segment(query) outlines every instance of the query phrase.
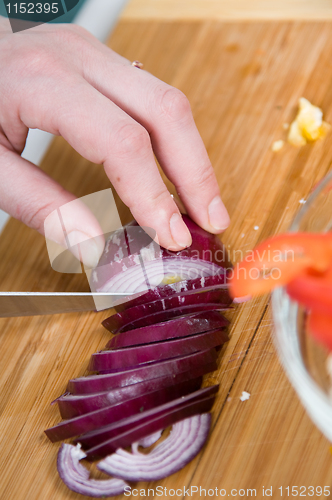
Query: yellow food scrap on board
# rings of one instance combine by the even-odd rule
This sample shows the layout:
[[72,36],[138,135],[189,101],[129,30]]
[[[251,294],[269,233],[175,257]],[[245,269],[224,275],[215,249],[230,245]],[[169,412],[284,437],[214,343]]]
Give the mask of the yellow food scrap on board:
[[183,280],[184,279],[179,276],[169,275],[167,277],[166,275],[162,281],[162,284],[167,285],[173,284],[179,282]]
[[276,152],[282,149],[284,145],[284,141],[283,140],[279,140],[274,142],[273,143],[271,148],[273,152]]
[[303,146],[308,142],[316,141],[318,139],[325,137],[331,127],[329,124],[323,121],[323,113],[321,109],[313,105],[305,98],[299,98],[299,110],[296,118],[290,125],[288,136],[288,142],[294,146],[299,147]]

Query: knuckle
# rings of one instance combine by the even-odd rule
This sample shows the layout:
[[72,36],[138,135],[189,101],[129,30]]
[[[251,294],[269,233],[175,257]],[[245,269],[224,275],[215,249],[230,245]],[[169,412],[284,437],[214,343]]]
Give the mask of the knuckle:
[[119,156],[132,156],[140,153],[150,147],[150,137],[148,133],[142,126],[130,123],[122,126],[115,135],[114,139],[115,141],[115,150]]
[[195,187],[196,188],[204,189],[208,188],[209,189],[212,184],[216,182],[215,178],[215,174],[213,169],[210,165],[203,168],[202,168],[193,175],[192,179],[192,183]]
[[167,207],[170,202],[170,196],[169,192],[165,189],[158,189],[154,191],[149,191],[147,196],[145,196],[144,200],[144,204],[142,203],[142,199],[136,201],[133,199],[131,205],[130,203],[130,208],[133,213],[137,213],[141,215],[143,214],[146,215],[146,213],[156,213],[157,210],[159,214],[162,208],[163,207]]
[[26,225],[36,230],[42,234],[44,226],[44,221],[46,218],[54,208],[53,200],[49,202],[42,202],[36,211],[28,202],[25,207],[20,210],[19,219]]
[[165,189],[162,189],[162,190],[152,193],[150,200],[150,202],[154,208],[156,207],[160,208],[161,207],[167,203],[168,204],[170,200],[170,196],[169,192]]
[[164,90],[159,98],[159,107],[161,115],[168,120],[173,122],[186,120],[192,116],[190,103],[186,96],[179,90],[170,86],[168,89]]

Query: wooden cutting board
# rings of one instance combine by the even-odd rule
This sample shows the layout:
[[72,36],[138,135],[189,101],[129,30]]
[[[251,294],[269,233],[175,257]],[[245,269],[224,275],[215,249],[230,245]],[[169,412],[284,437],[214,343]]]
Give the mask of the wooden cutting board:
[[[314,185],[329,170],[332,157],[332,137],[297,150],[287,144],[278,154],[271,151],[273,141],[286,138],[283,123],[289,123],[295,116],[298,98],[304,96],[322,108],[327,121],[332,123],[332,24],[300,22],[236,22],[190,21],[169,22],[125,20],[119,23],[109,42],[111,47],[129,59],[143,61],[146,70],[185,92],[191,102],[194,116],[216,171],[222,194],[231,216],[232,224],[222,238],[235,261],[237,257],[236,250],[250,250],[258,241],[286,228]],[[287,495],[286,486],[321,487],[332,485],[332,460],[329,443],[313,425],[300,404],[277,359],[272,339],[272,326],[268,298],[238,306],[233,313],[229,344],[220,352],[219,370],[207,377],[206,383],[220,382],[220,391],[213,410],[213,423],[208,443],[198,457],[181,471],[162,481],[137,485],[139,497],[149,494],[149,498],[169,498],[169,489],[198,488],[191,498],[220,497],[220,488],[233,498],[254,496],[247,489],[256,489],[256,498],[263,498],[263,489],[272,488],[273,499]],[[67,489],[58,477],[56,467],[58,444],[49,443],[42,431],[60,420],[56,406],[49,403],[63,392],[69,379],[85,374],[90,354],[106,345],[109,335],[100,324],[108,313],[100,312],[25,318],[1,319],[0,397],[0,497],[5,500],[74,499],[80,497]],[[85,276],[60,275],[50,269],[43,238],[11,219],[0,239],[0,286],[2,290],[85,290]],[[56,137],[41,167],[79,197],[109,187],[109,183],[101,167],[85,161],[60,138]],[[131,217],[127,210],[119,201],[119,210],[125,224]],[[249,401],[239,401],[243,390],[251,394]],[[168,489],[157,497],[156,486]]]

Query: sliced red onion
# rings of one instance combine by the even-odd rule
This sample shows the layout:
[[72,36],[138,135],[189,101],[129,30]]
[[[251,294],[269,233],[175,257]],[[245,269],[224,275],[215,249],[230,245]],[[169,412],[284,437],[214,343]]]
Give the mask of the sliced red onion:
[[138,447],[140,446],[144,448],[147,448],[151,446],[157,442],[160,438],[162,434],[163,430],[161,429],[147,436],[142,438],[138,441],[137,442],[132,444],[132,453],[138,453]]
[[[168,258],[152,260],[144,263],[144,272],[142,272],[142,267],[139,258],[135,267],[129,267],[122,272],[114,276],[101,287],[96,288],[96,292],[102,292],[141,293],[149,288],[153,288],[161,285],[162,281],[166,282],[170,280],[185,281],[216,275],[220,273],[220,267],[211,262],[198,260],[186,259],[179,257],[166,257]],[[95,270],[92,274],[92,279],[96,279]],[[93,290],[93,282],[90,284]]]
[[[210,411],[219,386],[216,385],[201,389],[185,396],[143,412],[134,415],[85,433],[76,438],[74,442],[81,443],[85,450],[95,448],[100,445],[98,453],[104,453],[100,456],[105,456],[120,447],[124,447],[158,430],[163,429],[176,422],[193,415]],[[132,435],[133,429],[135,433],[134,438]]]
[[63,421],[53,427],[49,428],[45,432],[49,439],[53,442],[77,436],[88,431],[129,416],[155,407],[159,405],[185,395],[198,389],[201,384],[201,378],[191,380],[169,387],[165,387],[164,389],[151,392],[114,405],[99,409],[71,419]]
[[201,365],[189,371],[148,380],[125,387],[103,392],[96,393],[89,395],[74,395],[66,394],[60,397],[57,401],[60,413],[63,419],[69,419],[104,407],[113,405],[157,390],[161,390],[166,387],[175,386],[180,383],[193,379],[199,378],[204,374],[215,370],[217,367],[216,363]]
[[215,349],[211,349],[184,356],[179,356],[175,358],[137,367],[103,375],[91,375],[70,380],[67,387],[67,391],[73,394],[88,394],[106,391],[112,389],[129,386],[134,384],[169,375],[175,375],[179,373],[195,370],[199,366],[212,364],[216,362],[217,356]]
[[185,306],[197,304],[212,303],[217,303],[225,308],[230,305],[232,301],[226,288],[223,286],[220,288],[216,288],[203,292],[197,292],[185,295],[176,295],[176,296],[158,300],[153,302],[139,305],[125,310],[125,311],[115,314],[104,320],[103,325],[107,327],[108,330],[114,332],[124,328],[127,325],[143,317],[160,312]]
[[211,415],[206,413],[183,420],[174,425],[168,437],[148,454],[137,453],[133,454],[119,448],[114,454],[107,457],[98,464],[98,469],[112,476],[133,481],[149,481],[162,479],[180,470],[195,457],[202,448],[207,438],[210,429]]
[[229,263],[226,250],[217,236],[207,232],[194,223],[188,216],[184,215],[184,219],[192,235],[192,245],[187,249],[177,252],[172,252],[158,247],[147,233],[134,221],[112,235],[106,244],[105,249],[97,268],[92,272],[91,288],[96,291],[129,292],[141,292],[155,286],[159,286],[163,279],[188,280],[218,274],[221,267],[229,267]]
[[[170,320],[174,318],[179,318],[183,316],[191,315],[197,313],[211,311],[223,311],[227,310],[230,306],[224,306],[218,303],[205,303],[201,304],[196,304],[184,306],[179,307],[159,312],[140,318],[133,322],[128,324],[122,328],[111,333],[122,333],[122,332],[151,325]],[[106,319],[102,324],[107,328],[107,324]]]
[[120,312],[126,309],[158,300],[177,295],[184,295],[194,293],[198,291],[205,291],[212,288],[224,286],[227,287],[227,275],[226,271],[223,267],[219,267],[219,274],[215,275],[172,283],[150,289],[138,297],[135,298],[116,307],[117,312]]
[[222,330],[215,330],[202,333],[179,339],[163,341],[152,344],[130,347],[114,350],[106,350],[98,352],[92,355],[88,370],[95,371],[103,371],[148,363],[154,360],[170,359],[170,358],[216,347],[228,341],[228,337],[226,332]]
[[125,432],[117,435],[112,438],[100,443],[93,447],[86,450],[88,460],[96,460],[107,456],[115,452],[120,448],[124,448],[155,431],[161,429],[163,429],[190,416],[208,412],[211,410],[214,402],[214,397],[210,397],[204,399],[198,400],[186,405],[176,408],[171,411],[151,420],[147,423],[139,424]]
[[69,489],[77,493],[93,497],[99,498],[119,495],[123,493],[127,483],[120,479],[99,480],[89,479],[89,472],[80,462],[80,460],[86,457],[85,453],[80,449],[80,445],[75,446],[68,444],[62,444],[57,456],[57,466],[60,477]]
[[209,311],[207,312],[195,314],[173,319],[169,321],[132,330],[127,331],[115,336],[107,343],[106,347],[112,349],[116,349],[130,346],[148,344],[170,339],[185,337],[196,334],[217,329],[221,329],[229,325],[229,321],[223,316],[215,311]]

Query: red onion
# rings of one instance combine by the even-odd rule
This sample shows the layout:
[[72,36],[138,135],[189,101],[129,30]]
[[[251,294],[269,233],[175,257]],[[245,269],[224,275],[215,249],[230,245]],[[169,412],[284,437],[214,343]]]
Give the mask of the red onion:
[[[107,345],[108,349],[92,355],[89,369],[100,373],[69,381],[66,393],[57,400],[62,417],[68,419],[45,431],[51,441],[74,437],[84,447],[88,461],[114,454],[99,464],[99,468],[119,479],[127,478],[134,481],[161,479],[180,469],[194,457],[203,446],[209,431],[211,409],[219,386],[200,389],[202,375],[216,368],[216,348],[229,339],[224,330],[229,322],[218,312],[230,307],[231,302],[227,286],[227,269],[229,263],[223,246],[217,237],[206,232],[184,215],[185,221],[192,235],[193,243],[189,249],[174,253],[159,247],[145,231],[134,222],[113,234],[107,242],[104,253],[97,268],[91,272],[90,286],[92,290],[128,293],[117,313],[103,322],[104,327],[117,334]],[[58,466],[60,475],[71,489],[92,496],[112,495],[101,491],[108,482],[89,480],[89,473],[79,462],[83,452],[64,444],[59,453]],[[163,428],[174,425],[169,437],[158,444]],[[156,443],[154,450],[145,456],[138,451],[139,446],[148,447]],[[121,489],[116,495],[126,490],[125,482],[115,483],[113,478],[109,483]],[[122,449],[132,444],[132,454]],[[72,462],[63,460],[66,455]]]
[[80,445],[75,446],[63,443],[58,453],[57,466],[60,477],[69,489],[75,492],[85,495],[98,498],[102,498],[119,495],[123,493],[127,484],[127,483],[120,479],[99,480],[89,479],[89,472],[80,462],[80,460],[86,457],[85,453],[80,449]]
[[[90,286],[93,291],[116,292],[141,294],[150,289],[169,282],[191,280],[220,274],[222,268],[226,268],[230,265],[224,248],[218,237],[203,230],[188,217],[184,215],[184,219],[192,235],[192,245],[187,249],[177,252],[172,252],[158,247],[147,234],[134,221],[113,234],[106,243],[105,250],[96,269],[91,273]],[[118,300],[118,304],[134,298],[129,295]]]
[[109,369],[115,369],[128,366],[134,366],[150,362],[152,360],[156,360],[169,359],[181,355],[189,354],[200,350],[204,350],[219,346],[226,342],[228,339],[226,332],[217,330],[212,331],[173,340],[169,340],[140,346],[128,347],[122,349],[112,350],[106,350],[98,352],[92,355],[89,367],[91,371],[101,371]]
[[87,458],[93,460],[99,459],[111,454],[120,448],[124,448],[130,445],[134,442],[157,430],[163,429],[190,416],[211,411],[214,401],[214,397],[208,397],[210,398],[201,399],[181,407],[175,408],[171,411],[153,419],[149,419],[148,423],[139,424],[123,433],[115,435],[114,437],[100,443],[93,447],[86,450]]
[[174,375],[193,370],[194,374],[196,368],[203,365],[213,364],[216,362],[217,356],[215,349],[211,349],[184,356],[179,356],[175,358],[128,369],[102,375],[91,375],[70,380],[66,390],[72,394],[88,394],[106,391],[112,389],[129,386],[137,383],[144,382],[156,378],[169,375]]
[[73,437],[107,424],[154,407],[177,398],[185,395],[198,389],[201,384],[201,378],[186,381],[171,387],[166,387],[161,390],[154,391],[111,406],[106,407],[89,412],[71,419],[65,420],[54,426],[46,430],[45,432],[49,439],[53,442]]
[[208,412],[204,414],[197,415],[177,423],[173,427],[168,437],[158,445],[148,454],[142,454],[138,452],[130,453],[122,449],[118,449],[113,455],[107,457],[98,464],[98,469],[108,474],[118,478],[134,481],[149,481],[162,479],[176,472],[182,468],[195,457],[202,448],[207,438],[210,428],[211,416]]
[[217,368],[216,363],[212,364],[202,365],[193,370],[176,374],[160,377],[109,391],[96,393],[89,395],[72,395],[67,393],[59,398],[57,400],[60,412],[62,418],[66,419],[71,418],[88,413],[97,409],[116,404],[157,390],[161,390],[166,387],[175,386],[180,383],[193,379],[199,378],[205,373],[213,371]]
[[114,336],[106,345],[107,348],[116,349],[130,346],[147,344],[165,340],[184,337],[217,329],[221,329],[228,326],[229,322],[226,318],[215,311],[207,311],[209,312],[199,313],[178,318],[157,324],[123,332],[119,335]]
[[[223,311],[228,309],[230,307],[226,307],[221,304],[217,303],[204,303],[202,304],[196,304],[174,308],[149,315],[138,319],[128,324],[122,328],[113,332],[114,333],[121,333],[130,330],[167,321],[174,318],[178,318],[189,315],[202,312],[215,311]],[[107,328],[107,324],[106,319],[102,324]]]
[[226,308],[230,305],[232,301],[227,289],[222,284],[222,288],[216,288],[203,292],[197,292],[185,295],[179,295],[162,299],[149,303],[136,306],[111,316],[103,321],[103,325],[112,332],[118,331],[134,321],[149,315],[185,306],[209,303],[216,303]]
[[147,448],[151,446],[159,440],[162,434],[163,430],[161,429],[149,435],[142,438],[137,442],[132,444],[132,447],[137,448],[140,446],[144,448]]
[[[131,416],[84,433],[73,441],[77,443],[81,443],[84,449],[89,449],[94,448],[101,444],[105,449],[105,443],[111,445],[111,452],[115,451],[118,447],[124,447],[131,444],[133,441],[138,440],[154,431],[165,428],[169,425],[188,417],[194,414],[206,412],[210,410],[219,387],[217,384],[206,388],[201,389],[185,396],[148,410]],[[135,439],[131,441],[131,433],[134,429],[135,435]],[[120,437],[121,441],[120,445],[117,440]],[[104,456],[108,454],[106,449]]]
[[227,287],[226,283],[227,281],[227,275],[226,271],[223,267],[219,267],[219,274],[214,275],[190,280],[186,280],[165,285],[153,288],[147,291],[143,294],[131,300],[117,306],[116,307],[117,312],[120,312],[126,309],[158,300],[173,296],[180,295],[182,296],[200,291],[205,291],[214,288],[223,286]]

